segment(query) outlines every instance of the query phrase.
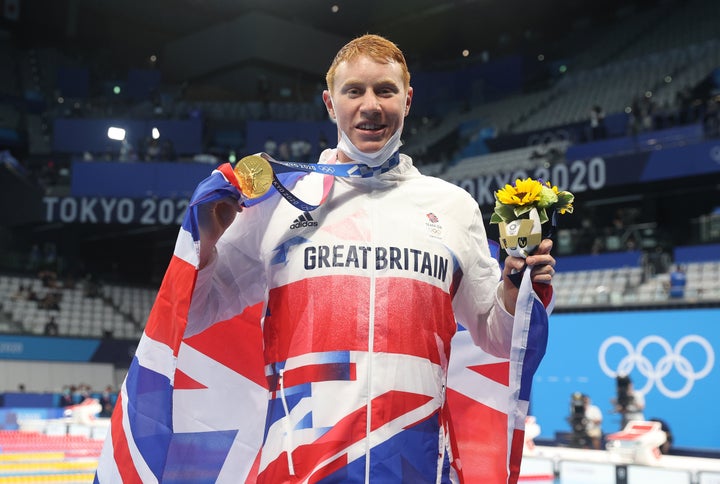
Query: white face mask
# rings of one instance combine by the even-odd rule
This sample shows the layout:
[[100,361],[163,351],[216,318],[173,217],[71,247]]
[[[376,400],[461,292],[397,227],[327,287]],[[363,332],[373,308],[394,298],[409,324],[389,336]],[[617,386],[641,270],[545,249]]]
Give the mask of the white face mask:
[[402,144],[400,137],[402,130],[401,126],[388,141],[384,147],[377,151],[372,153],[365,153],[361,151],[352,143],[347,135],[341,129],[341,137],[336,148],[343,152],[356,162],[363,163],[371,167],[381,166],[386,161],[399,149]]

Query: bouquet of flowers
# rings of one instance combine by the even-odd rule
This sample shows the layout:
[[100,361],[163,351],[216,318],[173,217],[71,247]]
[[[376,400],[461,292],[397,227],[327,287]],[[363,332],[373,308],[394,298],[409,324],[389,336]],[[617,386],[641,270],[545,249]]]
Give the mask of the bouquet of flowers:
[[551,219],[547,216],[550,209],[552,217],[555,213],[565,214],[573,212],[574,195],[567,191],[561,191],[550,183],[530,178],[516,180],[514,185],[507,185],[495,192],[496,205],[490,220],[491,224],[498,224],[500,231],[500,243],[508,254],[518,257],[527,257],[539,244],[542,238],[542,225]]

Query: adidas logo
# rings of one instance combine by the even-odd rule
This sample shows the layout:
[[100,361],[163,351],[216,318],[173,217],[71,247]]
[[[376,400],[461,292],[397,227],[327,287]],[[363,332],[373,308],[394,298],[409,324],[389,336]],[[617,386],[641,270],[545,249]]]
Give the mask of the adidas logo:
[[307,210],[297,218],[292,223],[289,228],[294,229],[306,227],[313,227],[318,225],[318,222],[314,221],[309,212]]

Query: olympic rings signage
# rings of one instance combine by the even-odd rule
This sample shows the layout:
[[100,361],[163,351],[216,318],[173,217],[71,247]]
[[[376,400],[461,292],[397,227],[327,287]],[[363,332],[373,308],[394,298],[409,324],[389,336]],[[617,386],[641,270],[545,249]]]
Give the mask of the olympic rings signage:
[[[598,359],[601,369],[608,377],[615,378],[619,375],[629,375],[635,369],[648,380],[641,389],[636,383],[636,390],[646,395],[655,386],[664,395],[669,398],[678,399],[688,395],[696,381],[706,377],[713,369],[715,357],[713,348],[707,340],[701,336],[693,334],[684,336],[672,347],[668,341],[657,335],[644,336],[635,347],[626,338],[619,336],[612,336],[604,340],[598,351]],[[679,390],[668,389],[664,381],[673,369],[686,380],[684,384]],[[704,361],[691,361],[682,353],[689,344],[698,344],[704,353]],[[615,345],[619,345],[624,355],[620,360],[615,368],[611,367],[607,359],[608,350]],[[651,360],[645,353],[646,348],[653,344],[657,345],[665,352],[656,362]]]

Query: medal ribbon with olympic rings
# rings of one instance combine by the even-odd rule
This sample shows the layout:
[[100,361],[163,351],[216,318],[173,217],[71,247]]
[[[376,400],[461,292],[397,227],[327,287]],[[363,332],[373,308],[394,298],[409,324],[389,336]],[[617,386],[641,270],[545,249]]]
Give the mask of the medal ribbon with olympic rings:
[[[374,167],[364,164],[339,163],[335,164],[302,163],[276,160],[266,153],[262,152],[257,154],[245,157],[238,161],[233,170],[239,182],[243,195],[249,199],[259,198],[269,190],[270,186],[274,186],[278,192],[289,202],[303,211],[312,211],[319,207],[326,199],[332,185],[333,177],[368,178],[387,172],[399,164],[399,152],[395,152],[392,156],[381,165]],[[326,175],[323,184],[323,194],[321,200],[318,204],[310,204],[301,200],[291,193],[281,182],[278,178],[277,173],[291,173],[293,172],[313,172]]]

